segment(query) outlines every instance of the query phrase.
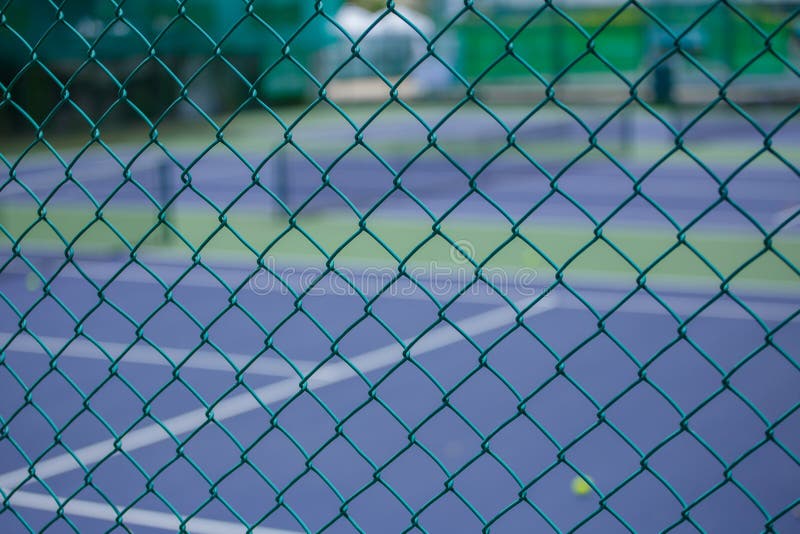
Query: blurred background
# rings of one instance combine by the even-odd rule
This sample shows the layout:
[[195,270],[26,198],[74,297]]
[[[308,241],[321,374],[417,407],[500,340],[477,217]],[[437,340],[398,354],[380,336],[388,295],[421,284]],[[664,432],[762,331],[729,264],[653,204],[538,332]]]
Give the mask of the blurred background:
[[[436,218],[497,228],[496,237],[475,246],[484,260],[508,232],[509,220],[568,228],[572,245],[550,254],[541,249],[532,256],[570,258],[600,226],[638,232],[645,226],[660,246],[669,246],[677,230],[692,231],[714,243],[734,225],[746,251],[756,251],[769,231],[792,247],[800,189],[797,184],[800,23],[797,2],[745,1],[732,5],[694,1],[649,1],[634,5],[598,0],[570,0],[551,5],[533,0],[485,0],[469,4],[453,0],[399,1],[390,10],[380,1],[310,3],[278,0],[245,2],[149,0],[122,4],[98,0],[73,0],[58,7],[45,0],[6,2],[0,27],[0,81],[5,93],[0,108],[1,158],[9,174],[0,191],[10,236],[26,235],[26,243],[103,247],[168,246],[184,250],[180,235],[209,253],[221,238],[206,243],[224,214],[239,225],[222,250],[251,256],[269,245],[262,235],[280,236],[291,213],[319,226],[333,248],[353,233],[355,221],[369,212],[373,224],[422,221],[400,249],[408,252]],[[398,261],[380,249],[360,249],[339,251],[339,260]],[[772,265],[752,279],[794,277],[781,260],[759,259]],[[58,236],[38,214],[41,204],[71,232]],[[630,271],[622,259],[617,267],[584,266],[592,273]],[[98,209],[128,240],[93,219]],[[719,279],[709,268],[698,264],[687,271]],[[292,251],[304,255],[310,247],[303,239]],[[734,254],[728,265],[732,270],[744,258]],[[643,261],[657,258],[658,245]]]
[[[645,99],[700,104],[716,95],[709,74],[722,83],[735,73],[742,73],[729,92],[738,102],[765,103],[797,99],[796,76],[790,65],[800,51],[800,24],[793,15],[797,2],[765,0],[738,1],[735,9],[696,0],[655,0],[642,2],[649,12],[608,0],[566,0],[551,8],[533,0],[482,0],[469,9],[456,0],[410,0],[397,2],[395,12],[387,12],[383,1],[326,2],[318,14],[313,4],[282,0],[252,2],[252,16],[243,17],[245,3],[201,0],[185,3],[180,16],[171,0],[148,0],[125,5],[119,18],[111,1],[87,0],[64,2],[62,23],[53,24],[54,7],[45,0],[7,3],[2,33],[2,81],[7,85],[13,78],[15,100],[39,120],[59,99],[59,89],[47,80],[51,75],[70,83],[72,97],[91,116],[97,116],[119,97],[118,82],[125,82],[126,95],[152,120],[180,95],[180,82],[190,82],[191,99],[209,113],[236,110],[250,95],[251,84],[265,102],[308,102],[317,97],[321,84],[335,98],[386,100],[386,82],[397,83],[402,98],[451,98],[464,93],[464,85],[477,83],[479,96],[528,101],[540,88],[535,79],[557,83],[560,100],[597,102],[629,95],[621,76],[636,84]],[[655,60],[673,48],[676,35],[682,52],[674,57],[669,81],[649,70]],[[35,67],[17,75],[29,61],[31,45],[51,73]],[[4,109],[4,123],[19,126],[25,121]],[[433,43],[436,57],[426,57],[427,42]],[[508,38],[513,40],[513,55],[504,54]],[[589,36],[596,54],[586,54]],[[92,61],[87,62],[88,43],[92,43]],[[764,53],[764,35],[769,35],[769,50]],[[354,40],[358,42],[358,56],[352,54]],[[149,42],[158,55],[149,56]],[[281,52],[289,41],[288,55]],[[123,106],[120,116],[131,112]]]
[[[26,487],[0,507],[0,530],[30,530],[64,517],[52,494],[162,512],[175,532],[177,514],[302,531],[326,530],[333,521],[361,521],[359,531],[398,531],[420,525],[448,530],[549,531],[662,531],[678,526],[711,532],[796,531],[800,436],[800,223],[800,1],[602,0],[360,0],[0,0],[0,490]],[[123,459],[115,437],[145,425],[146,439],[123,441]],[[514,318],[508,303],[547,295]],[[297,389],[298,376],[321,367],[323,375]],[[402,355],[397,341],[413,345],[421,335],[413,360]],[[509,273],[495,287],[478,273]],[[269,280],[274,291],[253,291],[252,280]],[[112,528],[120,516],[104,508],[100,515]],[[433,277],[451,275],[462,270],[444,290]],[[174,445],[190,431],[188,447]],[[385,278],[365,276],[377,266]]]

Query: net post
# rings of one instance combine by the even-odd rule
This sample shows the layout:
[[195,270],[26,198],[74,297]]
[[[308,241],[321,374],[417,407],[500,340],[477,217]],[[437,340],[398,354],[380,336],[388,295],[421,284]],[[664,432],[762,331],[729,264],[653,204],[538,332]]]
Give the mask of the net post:
[[[285,150],[281,150],[274,156],[276,157],[275,166],[275,181],[274,186],[276,195],[284,204],[288,205],[290,192],[289,181],[288,157]],[[276,213],[280,216],[283,211],[279,209]]]
[[[172,195],[170,193],[170,186],[171,166],[169,160],[165,158],[160,158],[156,168],[158,197],[157,199],[161,209],[164,209],[166,204],[170,201]],[[161,223],[161,228],[159,234],[159,240],[161,245],[168,245],[172,240],[172,233],[169,228],[165,223],[167,219],[165,210],[165,215],[164,222]]]
[[633,153],[635,138],[634,134],[635,128],[635,117],[634,113],[631,109],[627,109],[622,112],[620,117],[619,140],[621,153],[629,156]]

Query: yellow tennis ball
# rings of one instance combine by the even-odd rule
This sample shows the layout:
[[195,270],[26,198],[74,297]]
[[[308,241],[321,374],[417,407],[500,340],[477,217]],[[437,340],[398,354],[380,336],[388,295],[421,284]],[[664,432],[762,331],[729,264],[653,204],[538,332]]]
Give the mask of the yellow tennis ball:
[[[571,484],[571,489],[573,493],[577,496],[585,496],[591,493],[592,489],[590,485],[587,480],[580,476],[577,476],[572,479]],[[593,479],[589,478],[587,479],[590,481]]]

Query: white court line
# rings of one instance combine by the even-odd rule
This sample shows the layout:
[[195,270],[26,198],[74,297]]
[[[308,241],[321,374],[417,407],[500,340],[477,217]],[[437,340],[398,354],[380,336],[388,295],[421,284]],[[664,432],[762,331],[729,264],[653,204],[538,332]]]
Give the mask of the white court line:
[[[670,293],[704,296],[708,293],[701,288],[717,288],[720,280],[710,281],[707,277],[688,275],[659,275],[658,282],[669,285],[663,290]],[[741,295],[750,295],[762,300],[766,298],[786,300],[791,297],[800,296],[800,290],[790,283],[762,281],[758,283],[745,281],[746,287],[737,285],[736,292]],[[610,290],[629,291],[633,282],[608,273],[594,273],[588,277],[575,272],[573,286],[579,290]],[[234,286],[238,285],[245,275],[252,275],[252,266],[229,256],[216,256],[211,267],[225,279],[230,276],[239,281]],[[121,262],[107,259],[86,259],[80,261],[81,268],[98,283],[106,281],[118,272]],[[151,252],[141,257],[163,278],[175,280],[185,273],[186,267],[169,261],[169,255]],[[527,283],[510,283],[509,292],[519,290],[518,297],[534,295],[522,291],[543,291],[552,280],[547,276],[543,283],[535,279]],[[458,298],[466,302],[497,304],[498,299],[494,292],[487,289],[485,293],[477,293],[469,290]],[[223,288],[213,277],[190,277],[183,279],[177,287]],[[117,281],[123,283],[156,283],[152,276],[140,269],[129,269]],[[310,265],[301,257],[295,257],[296,262],[272,267],[291,273],[289,277],[300,276],[306,268],[317,269],[315,265]],[[371,278],[373,274],[359,270],[371,265],[371,258],[354,258],[360,266],[344,266],[355,279],[363,280]],[[398,291],[385,291],[385,297],[413,300],[430,300],[421,290],[410,293],[399,287]],[[464,280],[459,273],[445,275],[439,278],[440,273],[432,273],[431,278],[421,277],[422,281],[435,279],[445,279],[452,282],[449,287],[457,289]],[[16,261],[1,272],[9,274],[30,274],[30,269]],[[74,269],[66,269],[59,273],[58,278],[72,278],[82,280],[83,276]],[[436,288],[430,288],[437,298],[453,296],[451,294],[437,294]],[[276,291],[267,291],[262,294],[281,293],[282,286],[275,284]],[[375,295],[365,288],[364,293],[368,298]],[[319,296],[311,292],[308,297]]]
[[[83,166],[75,164],[70,169],[73,179],[81,183],[104,180],[116,186],[123,181],[124,167],[107,155],[98,157],[80,157],[80,162]],[[15,170],[16,179],[24,183],[35,192],[36,186],[49,187],[45,192],[49,192],[54,186],[58,185],[66,178],[67,168],[59,163],[53,161],[51,166],[28,168],[24,166],[18,166]],[[124,163],[128,163],[132,176],[141,175],[146,172],[157,173],[159,163],[169,163],[172,169],[179,169],[165,156],[144,155],[131,162],[129,157],[121,158]],[[4,173],[8,176],[10,170],[6,169]],[[55,176],[58,181],[52,181]],[[30,182],[34,182],[33,186]]]
[[[121,518],[125,525],[135,525],[177,532],[180,527],[180,521],[174,514],[136,508],[132,508],[124,513]],[[108,504],[76,499],[72,499],[63,508],[66,515],[79,516],[113,522],[117,521],[118,515]],[[186,527],[189,532],[200,534],[228,534],[248,532],[242,524],[232,522],[199,518],[193,518],[187,522]],[[9,498],[8,503],[12,506],[51,512],[56,512],[59,507],[52,496],[24,491],[18,491]],[[297,534],[293,531],[262,527],[257,527],[250,531],[257,534]],[[59,498],[59,502],[64,502],[64,498]],[[120,510],[125,507],[117,506]]]
[[[796,214],[800,209],[800,204],[799,204],[782,209],[773,216],[773,223],[776,225],[780,225],[788,219]],[[787,228],[798,225],[800,225],[800,217],[795,217],[792,221],[787,224],[786,227]]]
[[[402,348],[396,342],[349,359],[349,364],[343,361],[332,363],[322,368],[309,379],[309,387],[316,388],[338,383],[356,376],[351,366],[366,374],[386,367],[402,360]],[[297,378],[289,378],[222,400],[213,409],[214,420],[219,422],[261,408],[263,404],[267,404],[287,399],[298,392],[299,382]],[[177,436],[193,431],[208,421],[205,408],[198,408],[127,433],[121,440],[120,448],[128,453],[172,438],[161,427],[167,427],[173,435]],[[36,478],[41,480],[80,469],[101,460],[115,451],[115,439],[108,439],[38,462],[35,466]],[[456,323],[468,336],[476,336],[513,323],[516,313],[507,305],[472,316]],[[463,335],[447,324],[432,329],[412,347],[413,358],[465,340]],[[29,477],[29,467],[24,467],[0,475],[0,488],[6,491],[19,485]],[[553,296],[537,303],[525,316],[529,316],[547,311],[557,306]],[[530,300],[516,304],[524,306]],[[80,464],[76,462],[74,456],[80,460]],[[410,342],[413,338],[404,341]]]
[[[667,198],[675,200],[710,199],[716,198],[718,193],[714,190],[703,188],[676,187],[675,182],[671,180],[648,180],[643,181],[642,192],[646,195],[650,195],[660,198]],[[778,178],[770,180],[766,185],[762,180],[746,182],[742,181],[734,182],[735,194],[737,198],[746,198],[752,200],[780,200],[784,199],[785,184],[790,183],[790,179]],[[588,195],[595,195],[594,201],[616,198],[623,194],[630,194],[630,183],[625,187],[609,189],[602,179],[619,173],[598,172],[590,173],[591,179],[584,179],[581,184],[581,193]],[[523,183],[530,179],[530,171],[524,170],[519,172],[507,171],[502,173],[503,179],[497,187],[500,193],[514,192],[519,190],[510,189],[517,179]],[[441,177],[440,173],[419,172],[415,175],[422,179],[430,177],[434,180]],[[700,176],[708,177],[704,172],[697,169]],[[674,175],[680,174],[681,170],[675,169]],[[563,177],[569,179],[568,174]],[[509,186],[504,188],[503,183]],[[634,172],[635,177],[639,173]]]
[[[96,260],[85,260],[80,263],[82,269],[96,282],[105,282],[119,271],[119,262]],[[154,285],[158,283],[151,275],[141,270],[125,270],[123,275],[116,279],[114,283],[143,284],[149,283]],[[210,277],[186,277],[178,284],[178,288],[200,288],[225,289],[218,281]],[[462,302],[496,304],[502,299],[491,292],[477,293],[468,290],[457,299]],[[423,290],[413,288],[409,291],[400,289],[383,293],[387,297],[408,300],[431,301]],[[185,267],[160,264],[155,270],[163,282],[169,284],[166,279],[175,280],[186,272]],[[309,294],[310,298],[321,296],[358,296],[350,287],[344,288],[341,280],[339,287],[321,295],[314,290]],[[226,267],[218,267],[213,269],[228,283],[225,274],[241,278],[241,274],[252,274],[251,270]],[[57,274],[59,278],[85,280],[84,276],[76,270],[66,269]],[[2,272],[19,274],[30,273],[29,269],[19,266],[8,268]],[[442,302],[453,297],[454,293],[443,295],[432,289],[431,293]],[[274,292],[286,296],[290,296],[282,285],[276,281]],[[371,298],[376,294],[367,289],[360,289],[367,298]],[[292,276],[302,274],[302,268],[292,268]],[[451,286],[456,288],[460,285],[458,276],[452,278],[453,282]],[[273,294],[273,290],[257,294],[261,296]],[[228,285],[235,287],[242,283],[240,278],[237,282]],[[356,275],[360,279],[370,278],[370,275]],[[321,283],[319,290],[326,291],[326,287]],[[336,293],[346,288],[347,294]]]
[[[229,363],[225,361],[219,353],[213,350],[203,349],[192,354],[182,367],[206,370],[236,372]],[[296,372],[284,361],[269,356],[263,358],[259,357],[247,370],[247,374],[255,374],[267,376],[288,377],[297,376]],[[172,367],[156,350],[148,346],[137,344],[126,352],[121,362]],[[72,341],[60,355],[69,357],[112,362],[98,348],[87,339],[79,338]],[[41,346],[32,336],[18,336],[8,348],[7,352],[17,352],[46,356]],[[71,339],[65,337],[37,336],[54,355]],[[106,341],[98,342],[105,351],[115,359],[127,349],[130,344]],[[177,364],[181,362],[189,352],[190,348],[158,347]],[[225,352],[229,359],[240,369],[244,367],[253,359],[254,355]],[[304,360],[291,360],[301,372],[306,373],[313,369],[316,363]],[[4,345],[14,334],[10,332],[0,332],[1,341],[0,345]]]
[[[697,318],[736,319],[753,320],[751,316],[742,308],[734,302],[722,301],[714,304],[700,314]],[[760,306],[750,306],[760,319],[775,321],[782,321],[798,310],[798,306],[794,305],[774,302],[767,302]],[[607,310],[617,305],[625,297],[623,292],[618,293],[587,290],[581,290],[577,292],[598,311]],[[685,316],[691,315],[708,302],[708,298],[681,296],[664,297],[665,302],[675,313]],[[659,315],[667,317],[668,313],[664,307],[654,300],[642,300],[633,297],[614,313],[634,313]],[[588,310],[585,305],[573,297],[568,299],[564,298],[559,299],[558,308],[562,309],[583,310]]]

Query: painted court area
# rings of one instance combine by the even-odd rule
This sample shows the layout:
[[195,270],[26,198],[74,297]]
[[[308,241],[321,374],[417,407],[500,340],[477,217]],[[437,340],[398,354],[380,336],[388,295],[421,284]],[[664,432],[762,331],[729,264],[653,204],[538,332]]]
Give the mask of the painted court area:
[[[733,113],[685,130],[680,151],[675,134],[646,113],[592,136],[568,119],[531,116],[509,131],[480,109],[432,128],[403,112],[361,132],[335,114],[282,129],[253,113],[250,130],[202,140],[197,132],[164,129],[158,142],[98,148],[62,160],[43,149],[13,160],[0,192],[0,485],[4,498],[0,531],[95,532],[127,529],[137,532],[476,532],[660,532],[791,532],[797,530],[800,435],[800,313],[796,266],[800,257],[800,188],[796,166],[798,123],[765,114],[763,132]],[[267,158],[254,144],[281,145],[286,153]],[[500,110],[519,121],[521,111]]]
[[[691,521],[707,531],[758,530],[765,516],[788,507],[796,497],[796,468],[790,455],[800,447],[800,416],[791,410],[798,400],[798,373],[791,356],[800,350],[796,295],[741,293],[741,302],[709,290],[678,288],[652,296],[613,284],[581,284],[544,293],[538,285],[504,287],[506,299],[480,283],[468,289],[455,283],[445,292],[401,279],[389,286],[356,272],[348,273],[355,290],[327,275],[311,291],[298,269],[282,277],[293,292],[236,263],[212,265],[213,272],[151,257],[145,262],[151,273],[134,264],[115,274],[126,262],[121,257],[97,257],[63,269],[44,293],[20,266],[2,278],[3,365],[0,374],[0,406],[4,406],[0,483],[15,508],[0,517],[2,531],[19,531],[21,523],[55,532],[109,530],[118,516],[138,532],[175,531],[182,516],[191,532],[243,531],[245,523],[264,533],[312,531],[399,531],[408,528],[473,530],[493,518],[499,532],[571,528],[589,516],[587,527],[608,532],[628,527],[645,533],[666,528],[693,502]],[[577,472],[591,480],[592,492],[579,497],[569,487]],[[28,258],[44,273],[61,265],[45,254]],[[798,519],[786,513],[775,526],[789,531]],[[51,494],[60,498],[67,516],[58,515]]]

